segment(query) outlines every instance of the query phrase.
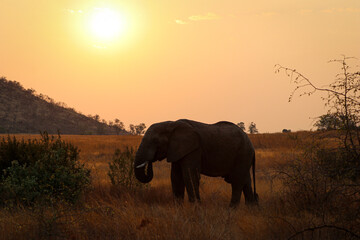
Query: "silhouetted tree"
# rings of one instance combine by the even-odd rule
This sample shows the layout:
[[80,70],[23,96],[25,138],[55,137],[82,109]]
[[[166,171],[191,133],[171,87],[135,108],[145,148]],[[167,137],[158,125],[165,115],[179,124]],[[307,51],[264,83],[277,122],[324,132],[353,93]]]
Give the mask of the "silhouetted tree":
[[140,124],[135,126],[135,129],[136,135],[141,135],[145,133],[146,125],[144,123],[140,123]]
[[252,134],[258,133],[258,129],[256,128],[256,124],[253,122],[251,122],[248,128],[249,129],[249,133]]
[[135,125],[131,124],[129,126],[129,132],[131,135],[135,135],[136,134]]
[[329,61],[341,64],[341,73],[337,74],[334,82],[325,87],[318,87],[308,78],[296,70],[278,65],[276,65],[276,72],[283,71],[286,73],[297,86],[291,94],[288,101],[291,101],[294,94],[300,89],[304,91],[299,96],[307,95],[311,95],[317,92],[323,92],[327,94],[327,97],[321,97],[325,102],[325,106],[328,107],[328,114],[321,116],[318,122],[318,127],[327,129],[332,128],[337,129],[343,144],[342,148],[346,153],[346,157],[348,163],[355,162],[357,174],[360,175],[360,95],[360,71],[352,71],[347,62],[351,58],[343,56],[343,59],[337,59]]
[[115,120],[114,118],[114,122],[113,127],[115,127],[115,129],[118,136],[119,134],[119,133],[125,129],[124,124],[123,122],[116,118]]
[[100,117],[97,113],[94,117],[93,115],[93,119],[97,121],[98,122],[100,122]]
[[340,129],[341,123],[341,119],[340,121],[339,117],[332,113],[321,115],[315,124],[313,125],[318,128],[316,129],[318,130],[331,130]]
[[245,129],[245,125],[244,122],[240,122],[236,124],[238,125],[236,126],[239,126],[244,132],[246,128]]
[[[333,113],[328,113],[319,117],[318,121],[313,125],[318,128],[316,129],[319,130],[335,130],[344,129],[347,127],[343,124],[346,123],[345,118],[347,118],[343,115],[341,115]],[[356,128],[356,124],[351,118],[349,121],[349,128],[355,130]]]
[[[348,59],[345,55],[342,59],[329,61],[340,64],[341,68],[340,73],[336,74],[333,82],[327,86],[321,87],[316,86],[314,82],[301,73],[294,69],[276,65],[276,72],[283,71],[296,86],[289,98],[290,102],[296,92],[300,92],[300,96],[318,93],[325,93],[322,98],[325,102],[328,113],[319,117],[318,121],[315,125],[320,129],[333,130],[332,134],[312,134],[311,141],[301,140],[303,152],[302,157],[294,157],[292,161],[288,161],[287,166],[278,172],[282,179],[282,193],[286,196],[282,202],[286,206],[291,206],[292,211],[299,212],[304,210],[308,213],[313,215],[314,219],[318,216],[323,216],[321,223],[312,221],[310,227],[303,226],[305,230],[300,231],[287,239],[294,239],[300,235],[304,238],[306,231],[314,235],[316,229],[320,229],[324,226],[345,226],[340,230],[359,237],[353,231],[359,227],[351,224],[360,222],[359,206],[352,203],[359,201],[360,183],[360,97],[360,71],[352,69],[348,64]],[[336,232],[331,231],[334,237]],[[289,225],[294,224],[290,220]],[[342,225],[345,221],[347,225]]]
[[140,125],[136,125],[130,124],[129,126],[129,130],[130,134],[135,135],[140,135],[145,133],[146,125],[143,123],[138,124]]

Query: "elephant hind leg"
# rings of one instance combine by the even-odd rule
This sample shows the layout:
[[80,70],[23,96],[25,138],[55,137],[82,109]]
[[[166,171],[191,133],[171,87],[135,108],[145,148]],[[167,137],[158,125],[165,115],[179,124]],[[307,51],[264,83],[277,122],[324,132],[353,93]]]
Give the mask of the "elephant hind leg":
[[245,199],[246,205],[250,202],[252,202],[253,196],[253,194],[251,186],[251,181],[250,174],[249,170],[241,169],[241,171],[231,176],[230,178],[232,189],[232,196],[230,204],[230,207],[236,207],[240,202],[242,192],[244,192]]
[[248,205],[256,204],[256,197],[258,196],[254,196],[253,189],[252,191],[251,180],[250,174],[249,171],[246,177],[246,183],[243,188],[244,195],[245,199],[245,204]]
[[174,195],[177,200],[183,201],[184,197],[185,186],[184,183],[182,171],[181,167],[179,163],[172,163],[171,170],[171,178],[172,190]]
[[243,190],[245,198],[245,204],[248,205],[258,205],[258,198],[259,198],[257,193],[254,193],[251,184],[251,180],[250,173],[249,173],[247,178],[247,182],[244,187]]
[[235,207],[240,203],[241,193],[244,192],[245,202],[246,205],[252,205],[257,203],[257,195],[255,196],[252,189],[251,182],[250,172],[248,170],[242,177],[238,179],[234,179],[232,182],[232,196],[230,204],[231,207]]

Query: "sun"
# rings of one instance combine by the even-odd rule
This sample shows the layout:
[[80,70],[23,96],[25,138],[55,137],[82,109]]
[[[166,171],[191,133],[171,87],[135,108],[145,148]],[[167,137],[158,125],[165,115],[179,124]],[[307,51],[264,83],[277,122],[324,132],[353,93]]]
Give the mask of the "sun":
[[97,39],[106,41],[113,40],[123,34],[125,30],[126,26],[126,22],[124,17],[118,12],[112,9],[108,8],[95,8],[90,20],[90,29],[92,33]]

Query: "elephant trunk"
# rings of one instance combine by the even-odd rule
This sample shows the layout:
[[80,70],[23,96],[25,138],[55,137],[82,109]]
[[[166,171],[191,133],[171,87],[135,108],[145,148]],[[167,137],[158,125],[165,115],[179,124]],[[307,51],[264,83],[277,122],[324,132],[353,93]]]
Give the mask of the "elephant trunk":
[[145,174],[145,170],[146,166],[145,166],[138,168],[135,167],[134,169],[135,175],[138,180],[143,183],[148,183],[152,180],[153,176],[153,173],[152,164],[150,161],[147,165],[147,169]]
[[[152,164],[152,160],[145,160],[148,159],[144,157],[143,148],[140,147],[136,155],[134,163],[134,172],[136,177],[139,181],[143,183],[147,183],[151,181],[153,177],[153,171]],[[146,170],[146,166],[147,164],[147,168]]]

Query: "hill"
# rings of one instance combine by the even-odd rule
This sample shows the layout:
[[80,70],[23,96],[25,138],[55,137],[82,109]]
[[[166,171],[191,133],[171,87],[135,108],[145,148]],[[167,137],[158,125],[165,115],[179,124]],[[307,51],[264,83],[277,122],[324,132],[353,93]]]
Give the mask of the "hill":
[[55,134],[59,132],[62,134],[96,134],[100,135],[119,134],[123,135],[128,133],[124,130],[119,129],[115,126],[111,126],[104,121],[100,121],[99,117],[86,116],[76,111],[72,108],[67,107],[64,103],[58,103],[49,97],[42,94],[36,94],[33,89],[26,89],[19,83],[15,81],[10,81],[1,76],[0,81],[0,133],[38,133],[41,131],[47,131],[48,133]]

